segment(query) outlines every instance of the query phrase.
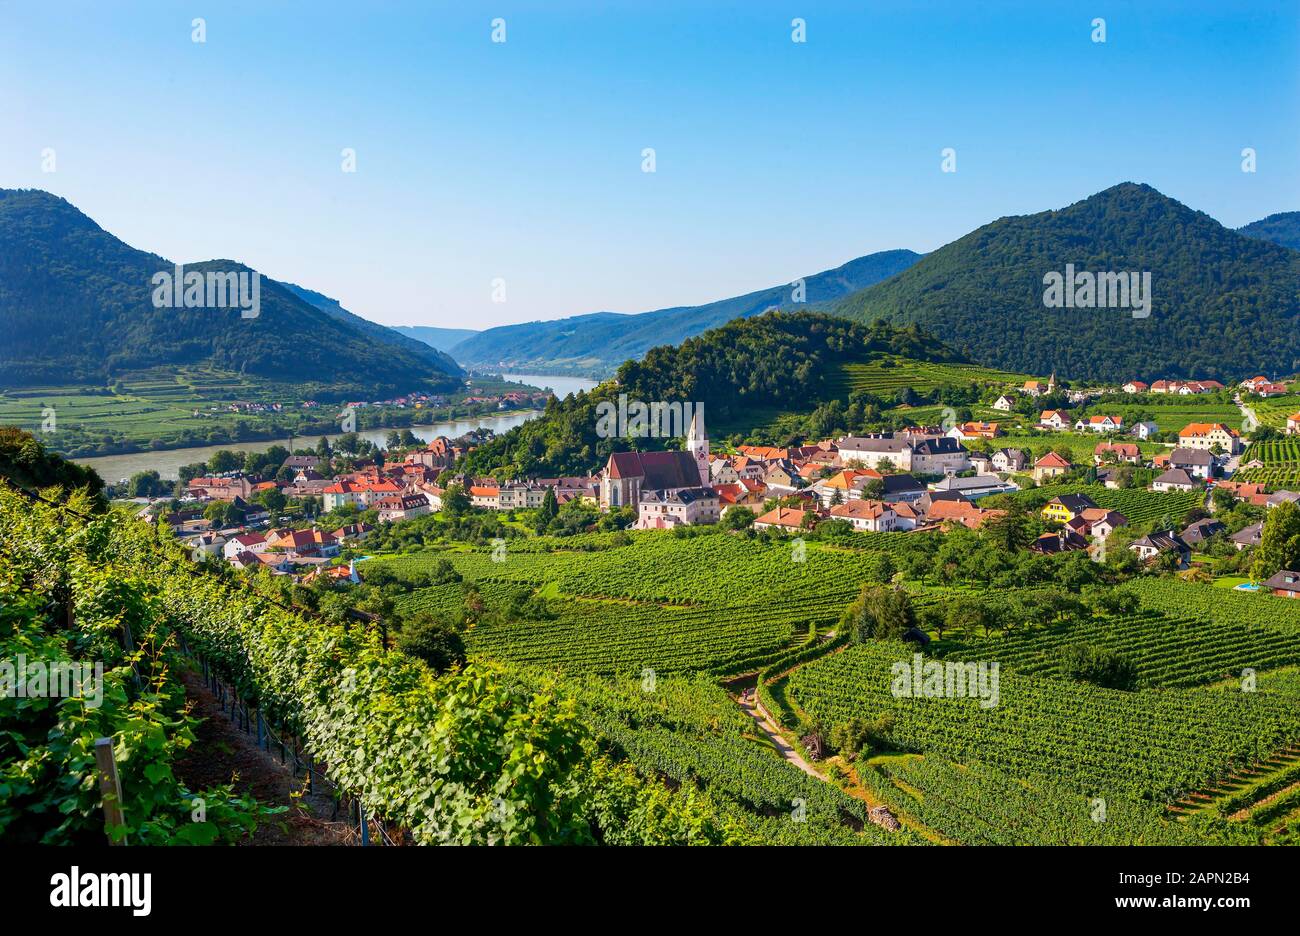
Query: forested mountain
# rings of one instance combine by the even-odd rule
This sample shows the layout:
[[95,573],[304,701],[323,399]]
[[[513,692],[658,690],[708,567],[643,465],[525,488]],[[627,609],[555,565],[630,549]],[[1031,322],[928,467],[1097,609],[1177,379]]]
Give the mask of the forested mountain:
[[450,328],[427,326],[392,326],[392,330],[424,343],[441,351],[447,352],[456,345],[478,334],[478,330],[472,329]]
[[1237,229],[1238,233],[1300,251],[1300,210],[1273,214],[1261,220],[1253,222]]
[[[129,247],[63,199],[39,190],[0,190],[0,332],[0,386],[106,383],[129,371],[158,366],[207,365],[287,384],[327,385],[338,394],[380,394],[423,387],[450,390],[460,385],[458,370],[382,327],[367,322],[363,328],[348,314],[326,313],[275,281],[262,277],[259,316],[245,319],[237,308],[155,308],[151,279],[155,273],[174,270],[172,261]],[[227,259],[185,265],[186,271],[247,271],[246,267]]]
[[[999,219],[930,254],[898,276],[849,296],[834,311],[862,321],[883,317],[896,322],[917,323],[982,364],[1031,373],[1055,373],[1066,378],[1123,380],[1136,376],[1198,376],[1229,380],[1247,375],[1293,373],[1300,365],[1300,253],[1237,233],[1145,185],[1123,183],[1061,210]],[[1151,272],[1153,301],[1150,317],[1141,318],[1119,308],[1047,308],[1044,302],[1044,274],[1063,271],[1071,263],[1077,272]]]
[[589,472],[601,466],[611,452],[636,448],[663,448],[663,439],[610,439],[597,437],[596,404],[626,394],[629,401],[704,403],[706,428],[751,414],[756,409],[778,406],[812,410],[818,403],[842,393],[841,364],[867,361],[885,353],[921,360],[960,362],[963,357],[911,326],[899,328],[882,323],[868,325],[813,312],[772,313],[746,319],[737,319],[676,346],[653,347],[640,361],[627,361],[619,368],[616,379],[601,384],[590,392],[574,394],[561,401],[552,398],[543,416],[517,427],[470,453],[458,468],[472,474],[494,472],[504,477],[554,476]]
[[676,307],[633,315],[602,312],[556,320],[496,327],[482,332],[450,349],[451,354],[461,365],[519,369],[525,372],[609,374],[625,360],[637,358],[656,345],[677,343],[736,318],[753,316],[773,308],[786,310],[822,308],[854,291],[905,270],[921,257],[910,250],[890,250],[858,258],[839,267],[806,277],[804,303],[793,303],[791,284],[783,284],[737,297],[692,307]]

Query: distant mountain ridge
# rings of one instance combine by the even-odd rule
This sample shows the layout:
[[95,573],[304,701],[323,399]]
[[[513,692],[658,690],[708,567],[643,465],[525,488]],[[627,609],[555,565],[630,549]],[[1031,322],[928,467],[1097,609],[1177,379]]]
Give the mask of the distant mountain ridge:
[[[865,322],[879,317],[897,323],[916,323],[981,364],[1021,372],[1120,381],[1138,376],[1209,377],[1227,381],[1258,373],[1274,375],[1292,373],[1300,367],[1300,253],[1238,233],[1144,184],[1122,183],[1062,209],[996,220],[927,255],[905,272],[846,297],[832,311]],[[1142,319],[1118,308],[1048,308],[1044,301],[1044,275],[1065,270],[1072,263],[1076,271],[1151,272],[1153,300],[1151,316]]]
[[[0,386],[65,385],[71,383],[105,383],[124,373],[160,366],[210,366],[285,384],[310,386],[326,393],[371,397],[420,388],[450,390],[460,387],[460,368],[423,345],[339,308],[323,309],[305,295],[325,297],[262,277],[259,316],[245,319],[238,309],[160,308],[154,305],[151,278],[160,271],[173,271],[173,262],[123,243],[64,199],[41,190],[0,190],[0,332]],[[247,267],[228,259],[185,264],[190,272],[251,272]]]
[[1268,241],[1292,249],[1300,250],[1300,210],[1274,214],[1239,228],[1237,232],[1246,236]]
[[891,250],[860,257],[831,270],[804,277],[804,302],[795,303],[789,283],[697,306],[676,307],[635,314],[600,312],[548,321],[502,326],[488,329],[452,347],[449,352],[462,366],[520,370],[532,373],[578,373],[605,377],[625,360],[638,358],[653,346],[678,343],[737,318],[751,317],[773,308],[814,310],[826,307],[842,296],[903,271],[919,260],[921,255],[909,250]]
[[448,328],[429,326],[391,326],[392,330],[411,338],[424,343],[440,351],[446,352],[459,343],[479,334],[479,330],[473,329]]
[[337,300],[312,290],[289,283],[280,283],[287,289],[333,318],[352,325],[376,340],[392,343],[430,361],[437,369],[453,374],[464,373],[453,359],[430,344],[403,333],[398,329],[372,322],[343,308]]

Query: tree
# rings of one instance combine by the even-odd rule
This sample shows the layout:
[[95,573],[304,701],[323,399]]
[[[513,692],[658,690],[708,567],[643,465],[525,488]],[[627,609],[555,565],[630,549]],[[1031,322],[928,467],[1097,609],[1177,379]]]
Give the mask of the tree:
[[233,451],[223,449],[214,453],[209,459],[207,465],[209,470],[215,474],[235,471],[241,468],[243,463],[242,459]]
[[1295,503],[1285,502],[1268,511],[1262,532],[1260,545],[1256,548],[1252,571],[1253,578],[1258,581],[1264,581],[1283,569],[1300,571],[1300,508]]
[[236,524],[242,520],[242,514],[230,503],[222,501],[214,501],[205,508],[203,516],[209,521],[214,529],[219,529]]
[[462,666],[466,659],[464,642],[457,629],[426,612],[419,612],[404,622],[397,644],[398,649],[406,654],[423,660],[435,673],[440,674],[455,666]]
[[849,628],[854,643],[862,643],[872,639],[901,638],[904,633],[916,626],[915,612],[909,592],[897,587],[865,585],[857,600],[847,608],[841,618],[840,628]]
[[755,513],[749,508],[741,506],[731,506],[726,512],[721,521],[723,529],[738,531],[751,527],[756,519]]
[[829,737],[830,745],[839,751],[845,758],[850,760],[861,754],[886,746],[894,724],[894,718],[888,714],[883,714],[870,721],[860,717],[855,717],[832,728]]
[[536,529],[539,534],[545,532],[552,520],[556,518],[559,512],[556,496],[553,488],[547,488],[537,514]]
[[442,511],[450,517],[455,518],[463,516],[471,510],[472,502],[461,485],[453,484],[446,488],[442,498]]
[[1083,644],[1074,644],[1064,647],[1060,652],[1061,673],[1067,677],[1089,682],[1107,688],[1129,690],[1135,688],[1137,677],[1136,664],[1118,652],[1107,648]]
[[169,487],[161,481],[159,473],[155,470],[134,473],[128,481],[128,497],[144,497],[161,496],[166,493]]

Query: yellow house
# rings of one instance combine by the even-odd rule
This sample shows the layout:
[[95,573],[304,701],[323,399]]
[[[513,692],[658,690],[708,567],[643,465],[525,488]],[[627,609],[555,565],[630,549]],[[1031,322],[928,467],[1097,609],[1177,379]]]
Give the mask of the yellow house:
[[1074,467],[1070,462],[1055,452],[1050,452],[1035,462],[1031,474],[1035,481],[1040,483],[1049,478],[1065,474]]
[[1087,509],[1098,507],[1090,498],[1082,494],[1068,494],[1055,497],[1042,508],[1041,515],[1044,520],[1056,522],[1063,524],[1073,519]]

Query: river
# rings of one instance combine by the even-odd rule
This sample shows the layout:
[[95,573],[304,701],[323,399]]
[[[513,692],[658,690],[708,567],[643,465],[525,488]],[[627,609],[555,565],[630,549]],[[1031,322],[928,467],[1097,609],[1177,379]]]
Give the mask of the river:
[[[77,458],[71,460],[92,468],[107,482],[112,483],[142,471],[156,470],[164,480],[177,480],[180,466],[207,461],[216,451],[225,450],[263,452],[276,445],[289,446],[289,438],[277,440],[238,442],[118,455]],[[497,414],[409,427],[415,436],[426,442],[438,436],[459,437],[476,428],[487,428],[500,434],[540,414],[534,411]],[[538,375],[505,375],[507,379],[551,390],[559,396],[596,387],[596,382],[579,378]],[[293,449],[314,448],[322,438],[337,439],[341,433],[294,436],[292,442]],[[382,447],[392,428],[360,430],[357,435]]]

